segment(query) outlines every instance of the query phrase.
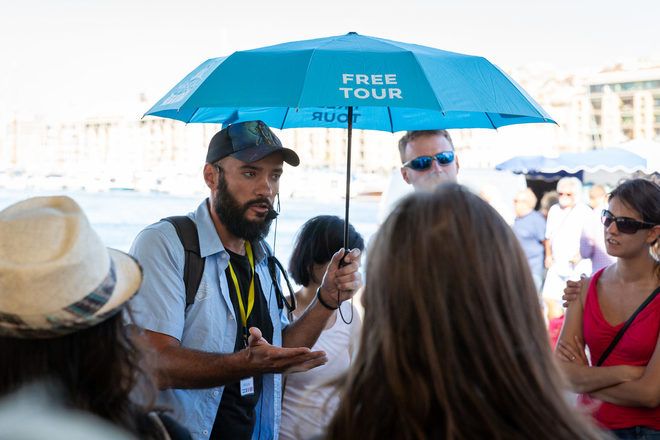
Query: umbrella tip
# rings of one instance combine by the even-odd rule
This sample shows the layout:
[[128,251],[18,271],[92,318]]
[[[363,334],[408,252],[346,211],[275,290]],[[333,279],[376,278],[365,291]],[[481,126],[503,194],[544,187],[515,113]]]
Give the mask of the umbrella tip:
[[348,35],[358,35],[357,32],[355,32],[351,31],[353,32],[348,32],[347,36]]

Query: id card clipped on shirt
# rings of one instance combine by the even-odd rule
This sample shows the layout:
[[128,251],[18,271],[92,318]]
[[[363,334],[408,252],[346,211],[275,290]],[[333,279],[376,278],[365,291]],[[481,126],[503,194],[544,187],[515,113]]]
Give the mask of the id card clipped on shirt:
[[255,394],[254,393],[254,381],[253,377],[250,377],[240,380],[240,393],[242,397]]

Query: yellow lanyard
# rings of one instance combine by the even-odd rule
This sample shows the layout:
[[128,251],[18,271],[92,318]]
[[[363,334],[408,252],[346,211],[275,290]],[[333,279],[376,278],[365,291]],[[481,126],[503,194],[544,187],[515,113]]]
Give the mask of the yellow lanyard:
[[250,243],[246,240],[245,244],[246,252],[250,265],[251,271],[251,277],[248,295],[248,301],[247,314],[244,305],[239,283],[230,261],[229,264],[230,273],[237,294],[242,324],[245,330],[247,330],[247,321],[253,309],[255,297],[254,278],[254,262],[253,255]]

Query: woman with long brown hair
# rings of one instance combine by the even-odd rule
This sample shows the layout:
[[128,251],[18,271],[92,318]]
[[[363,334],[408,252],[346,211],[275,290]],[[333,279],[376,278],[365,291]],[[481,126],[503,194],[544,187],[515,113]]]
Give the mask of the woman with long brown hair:
[[386,438],[407,439],[591,439],[602,438],[601,433],[567,405],[562,394],[562,382],[553,361],[535,287],[524,255],[513,233],[501,217],[485,202],[460,185],[446,184],[431,193],[416,193],[407,197],[395,208],[371,242],[363,298],[365,313],[359,353],[345,380],[339,408],[327,431],[328,438],[369,440]]
[[140,377],[140,350],[134,344],[121,316],[127,302],[137,291],[142,280],[141,270],[137,262],[125,253],[105,247],[80,208],[71,198],[59,196],[33,198],[19,202],[0,211],[0,371],[0,398],[34,383],[53,389],[66,407],[88,412],[116,425],[141,439],[189,439],[189,433],[172,419],[133,402],[130,394]]

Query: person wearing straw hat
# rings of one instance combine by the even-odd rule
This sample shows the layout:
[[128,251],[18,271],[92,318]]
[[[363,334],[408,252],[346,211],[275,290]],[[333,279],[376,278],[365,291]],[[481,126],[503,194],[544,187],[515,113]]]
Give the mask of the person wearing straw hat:
[[134,403],[129,396],[142,372],[138,365],[139,353],[124,325],[121,312],[140,287],[142,276],[139,264],[128,254],[105,247],[78,204],[67,196],[30,198],[12,205],[0,211],[0,354],[0,396],[5,396],[34,382],[53,381],[68,406],[90,412],[119,426],[143,439],[190,438],[189,433],[170,418],[158,416]]
[[[260,121],[248,121],[227,126],[211,138],[203,172],[210,194],[189,217],[195,224],[200,256],[204,258],[202,278],[192,302],[187,299],[184,277],[185,250],[175,227],[168,220],[146,227],[136,238],[130,251],[144,266],[145,280],[138,295],[132,302],[135,324],[145,329],[145,342],[157,351],[156,378],[160,390],[158,403],[174,408],[176,419],[189,428],[195,439],[222,438],[240,439],[253,438],[269,439],[277,436],[281,414],[281,373],[309,370],[327,361],[324,351],[309,351],[341,302],[350,298],[360,285],[359,250],[335,253],[314,299],[303,315],[295,323],[289,324],[286,311],[278,305],[277,282],[269,273],[268,260],[272,252],[265,241],[271,222],[277,215],[273,208],[285,162],[296,167],[300,160],[295,152],[285,147],[267,125]],[[346,265],[340,268],[339,263],[343,257]]]

